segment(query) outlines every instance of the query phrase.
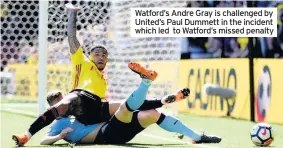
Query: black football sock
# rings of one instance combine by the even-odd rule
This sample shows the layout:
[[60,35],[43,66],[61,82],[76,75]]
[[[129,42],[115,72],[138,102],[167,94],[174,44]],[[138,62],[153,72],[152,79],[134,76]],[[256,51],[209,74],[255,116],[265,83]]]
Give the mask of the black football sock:
[[29,129],[30,134],[33,135],[46,126],[53,122],[59,115],[56,109],[56,108],[53,107],[51,108],[46,111],[34,121],[31,125]]
[[143,104],[142,103],[142,107],[141,105],[138,110],[142,110],[140,111],[145,110],[149,110],[159,108],[163,106],[163,103],[162,105],[161,100],[156,100],[158,99],[154,100],[145,100]]

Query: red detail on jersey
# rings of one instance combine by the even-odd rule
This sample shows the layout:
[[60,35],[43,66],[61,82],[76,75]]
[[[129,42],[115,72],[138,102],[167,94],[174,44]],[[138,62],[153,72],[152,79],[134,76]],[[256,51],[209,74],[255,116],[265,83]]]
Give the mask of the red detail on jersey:
[[41,118],[45,121],[46,120],[46,116],[42,115]]
[[73,89],[77,87],[78,86],[79,78],[81,70],[81,64],[77,65],[76,66],[76,70],[75,81],[73,87]]
[[266,127],[265,126],[263,133],[261,134],[265,136],[266,134]]

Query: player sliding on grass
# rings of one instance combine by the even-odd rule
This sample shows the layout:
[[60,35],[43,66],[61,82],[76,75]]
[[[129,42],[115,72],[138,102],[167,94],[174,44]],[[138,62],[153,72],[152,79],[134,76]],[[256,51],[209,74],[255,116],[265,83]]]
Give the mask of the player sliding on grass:
[[[111,116],[109,114],[109,110],[104,105],[105,102],[99,103],[100,98],[93,94],[85,90],[81,89],[74,89],[64,97],[59,95],[56,99],[58,103],[52,106],[34,121],[30,126],[27,132],[21,135],[13,135],[13,139],[17,145],[22,146],[31,138],[31,135],[33,135],[40,130],[54,121],[57,117],[62,116],[74,115],[78,121],[86,125],[89,125],[104,122],[109,120]],[[184,99],[184,93],[187,97],[190,93],[189,89],[182,89],[174,94],[166,96],[156,101],[167,103],[165,104],[176,102]],[[143,76],[151,79],[152,78],[157,76],[151,71],[147,70],[138,64],[134,63],[129,63],[129,67],[134,71],[138,72]],[[145,100],[142,105],[137,108],[140,110],[148,110],[158,108],[153,105],[146,106],[146,103],[150,101]],[[56,97],[56,93],[52,95],[47,97]]]
[[[52,126],[48,134],[42,139],[41,144],[45,145],[49,145],[54,143],[59,140],[64,139],[72,143],[82,143],[105,144],[123,144],[128,142],[132,139],[139,133],[152,124],[156,123],[162,128],[170,132],[176,132],[184,135],[189,137],[196,143],[219,143],[222,139],[215,136],[200,135],[184,125],[181,121],[171,116],[167,116],[161,113],[154,109],[145,111],[137,111],[142,105],[146,97],[147,92],[151,84],[157,77],[157,73],[153,71],[146,70],[137,64],[129,64],[129,68],[141,76],[142,81],[136,91],[133,92],[125,102],[121,104],[117,112],[113,115],[111,119],[106,122],[87,126],[75,120],[68,118],[70,117],[58,118]],[[175,96],[181,99],[185,98],[189,95],[188,91],[184,91]],[[52,105],[60,101],[60,97],[58,98],[51,98],[47,101]],[[189,89],[182,89],[187,90]]]
[[[67,32],[70,49],[72,64],[73,62],[72,77],[73,89],[78,88],[84,90],[72,90],[78,92],[85,92],[84,94],[90,94],[87,92],[90,92],[93,99],[90,103],[88,102],[82,104],[88,108],[95,105],[95,108],[85,109],[88,112],[93,115],[93,118],[80,119],[78,120],[83,120],[82,123],[87,124],[93,124],[103,122],[109,119],[117,110],[121,103],[113,103],[105,102],[104,98],[106,93],[106,81],[103,76],[102,72],[106,65],[108,61],[108,54],[107,49],[103,46],[96,46],[92,48],[90,54],[89,59],[84,55],[83,50],[76,36],[76,23],[78,7],[75,7],[71,4],[66,4],[68,12],[68,17]],[[40,118],[34,121],[34,122],[26,133],[19,135],[13,135],[13,139],[15,140],[18,145],[23,145],[36,133],[44,127],[50,124],[54,119],[50,119],[49,115],[43,115],[41,119]],[[172,98],[168,97],[167,99],[150,100],[146,100],[139,110],[146,110],[151,109],[158,108],[171,101]],[[56,114],[57,111],[51,111]]]

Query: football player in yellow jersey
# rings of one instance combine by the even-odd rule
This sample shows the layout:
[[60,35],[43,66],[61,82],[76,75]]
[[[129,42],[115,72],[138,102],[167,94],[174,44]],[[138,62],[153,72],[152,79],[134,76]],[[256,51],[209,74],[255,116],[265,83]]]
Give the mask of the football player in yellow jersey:
[[[83,111],[84,115],[77,116],[78,121],[87,125],[99,123],[108,120],[118,109],[121,103],[109,103],[104,100],[107,85],[102,72],[106,65],[108,61],[108,52],[106,48],[102,46],[96,46],[92,48],[90,54],[89,58],[84,55],[83,50],[76,36],[76,29],[77,11],[80,9],[68,3],[66,6],[68,10],[68,17],[67,32],[73,66],[73,90],[69,93],[79,95],[83,101],[79,103],[72,103],[68,98],[58,107],[52,107],[41,116],[34,121],[31,125],[29,129],[24,134],[20,135],[13,135],[13,140],[15,140],[17,145],[21,146],[25,144],[31,137],[33,135],[40,130],[51,123],[53,120],[63,112],[66,113],[67,109],[69,114],[76,114],[66,108],[63,104],[67,106],[72,106],[69,108],[78,108],[71,105],[79,105]],[[179,91],[174,94],[167,96],[157,100],[145,100],[141,107],[139,107],[139,110],[146,110],[158,108],[166,104],[175,102],[180,100],[181,97],[176,97],[176,95],[180,95],[183,93]],[[142,75],[149,75],[150,71],[145,69],[138,64],[134,63],[130,63],[130,68],[136,72],[138,71]],[[61,98],[62,96],[58,96]]]
[[[106,102],[104,98],[106,93],[107,84],[105,79],[103,75],[103,71],[108,61],[108,53],[107,48],[101,45],[92,47],[88,58],[83,52],[82,46],[80,44],[76,36],[76,29],[77,11],[81,8],[75,7],[71,4],[67,4],[66,6],[68,10],[68,17],[67,32],[70,49],[72,64],[73,64],[72,77],[73,89],[82,89],[83,91],[87,91],[97,96],[97,104],[101,106],[102,109],[103,119],[97,119],[102,121],[102,120],[110,118],[116,112],[120,105],[120,103],[112,103]],[[163,104],[160,99],[158,100],[146,100],[142,109],[149,109],[161,107],[165,102],[163,99]],[[98,110],[93,116],[100,117],[100,111]]]
[[[84,55],[83,50],[81,46],[77,47],[70,46],[71,51],[72,68],[72,77],[73,89],[80,88],[88,91],[96,95],[102,99],[103,102],[104,100],[106,89],[107,84],[102,71],[106,65],[106,64],[108,60],[108,53],[106,49],[102,46],[98,46],[94,47],[91,51],[91,54],[92,58],[88,58]],[[68,42],[72,42],[71,39],[70,38]],[[70,43],[70,45],[74,44]]]

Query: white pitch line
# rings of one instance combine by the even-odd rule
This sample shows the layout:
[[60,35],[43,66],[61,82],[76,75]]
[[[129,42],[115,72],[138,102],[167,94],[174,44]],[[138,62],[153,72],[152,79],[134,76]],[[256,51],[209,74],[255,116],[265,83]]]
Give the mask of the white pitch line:
[[24,115],[36,118],[38,115],[33,112],[20,110],[9,108],[1,108],[1,111],[6,111],[7,112],[14,113],[22,115]]
[[38,107],[38,105],[34,103],[25,103],[27,104],[19,103],[2,103],[1,106],[4,107],[14,107],[29,108],[34,108]]
[[142,136],[149,137],[161,140],[167,141],[176,142],[189,145],[196,147],[207,148],[218,148],[220,147],[215,147],[199,144],[194,144],[187,142],[184,141],[171,139],[163,137],[157,136],[150,134],[145,133],[141,133]]

